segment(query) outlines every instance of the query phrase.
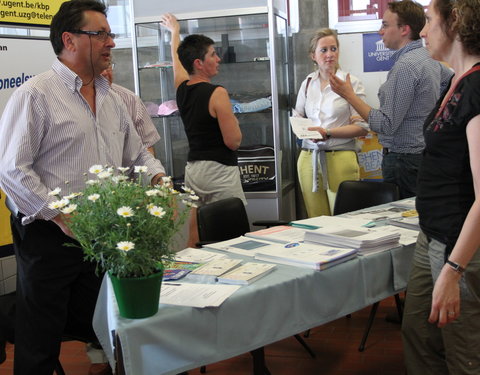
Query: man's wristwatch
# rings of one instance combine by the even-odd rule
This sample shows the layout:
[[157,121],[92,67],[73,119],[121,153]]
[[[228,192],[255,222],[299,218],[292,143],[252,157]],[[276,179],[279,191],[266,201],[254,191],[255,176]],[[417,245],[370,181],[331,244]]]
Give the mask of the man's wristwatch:
[[330,129],[326,129],[326,139],[330,139],[332,135],[331,134]]
[[462,274],[465,270],[465,268],[459,265],[459,264],[447,259],[446,264],[447,264],[455,271],[460,274]]

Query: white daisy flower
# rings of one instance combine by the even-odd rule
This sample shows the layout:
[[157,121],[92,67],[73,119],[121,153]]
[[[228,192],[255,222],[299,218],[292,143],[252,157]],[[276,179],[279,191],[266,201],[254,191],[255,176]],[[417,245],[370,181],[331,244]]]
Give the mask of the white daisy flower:
[[81,193],[76,192],[64,197],[65,199],[69,199],[70,200],[75,198],[83,194]]
[[144,193],[148,196],[155,196],[159,194],[159,190],[153,189],[149,190],[148,190]]
[[102,171],[98,173],[97,177],[100,179],[104,179],[108,178],[112,176],[112,173],[110,171],[106,170],[104,171]]
[[65,199],[58,200],[50,203],[48,206],[51,209],[60,209],[68,205],[69,204],[69,200],[64,198]]
[[93,202],[96,202],[100,197],[100,195],[98,194],[92,194],[88,196],[87,199]]
[[146,173],[148,170],[149,169],[145,166],[135,166],[134,168],[134,172],[137,173]]
[[186,205],[188,207],[197,208],[198,206],[192,202],[191,201],[183,200],[182,199],[182,203]]
[[116,176],[112,177],[112,181],[116,183],[117,183],[128,180],[128,177],[124,175],[118,175],[120,176]]
[[122,173],[125,173],[131,168],[127,167],[118,167],[117,169]]
[[89,168],[89,172],[93,174],[98,174],[104,170],[103,166],[101,165],[94,165]]
[[49,196],[55,196],[59,194],[61,190],[62,189],[58,187],[48,193]]
[[154,206],[149,209],[149,213],[154,216],[161,218],[162,217],[166,214],[165,210],[162,207]]
[[196,195],[194,194],[190,194],[192,195],[189,195],[189,199],[193,200],[194,201],[198,201],[199,199],[200,198]]
[[99,180],[87,180],[86,183],[88,185],[92,185],[99,184]]
[[125,251],[128,251],[134,248],[135,246],[136,245],[132,242],[128,241],[122,241],[117,243],[117,249]]
[[65,214],[69,214],[76,210],[77,206],[76,204],[71,204],[67,206],[62,209],[61,208],[61,212]]
[[160,197],[168,197],[168,195],[169,195],[167,191],[162,190],[158,190],[157,195]]
[[131,207],[125,206],[123,206],[118,209],[117,208],[117,213],[119,216],[126,217],[131,217],[135,214],[134,213]]
[[171,176],[162,176],[161,178],[164,183],[168,183],[172,182],[172,180]]

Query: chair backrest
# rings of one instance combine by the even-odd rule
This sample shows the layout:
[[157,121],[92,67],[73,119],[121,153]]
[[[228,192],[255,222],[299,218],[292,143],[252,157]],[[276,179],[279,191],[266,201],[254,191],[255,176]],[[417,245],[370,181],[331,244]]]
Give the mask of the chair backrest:
[[250,231],[250,227],[245,207],[241,199],[233,197],[218,201],[199,207],[197,211],[197,217],[199,237],[201,242],[216,242],[231,239],[245,234]]
[[334,207],[334,215],[338,215],[344,213],[382,204],[394,201],[400,199],[398,186],[394,184],[381,181],[358,181],[348,180],[342,182],[339,186],[336,197]]

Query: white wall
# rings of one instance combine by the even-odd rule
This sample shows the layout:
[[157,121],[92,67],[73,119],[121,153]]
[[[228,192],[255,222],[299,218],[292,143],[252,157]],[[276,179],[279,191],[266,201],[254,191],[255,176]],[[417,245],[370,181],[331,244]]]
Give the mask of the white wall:
[[363,41],[362,33],[356,33],[352,34],[339,34],[340,50],[340,67],[345,71],[349,72],[359,78],[365,87],[368,104],[374,108],[378,108],[379,104],[377,95],[379,86],[386,80],[387,72],[371,72],[365,73],[363,66]]

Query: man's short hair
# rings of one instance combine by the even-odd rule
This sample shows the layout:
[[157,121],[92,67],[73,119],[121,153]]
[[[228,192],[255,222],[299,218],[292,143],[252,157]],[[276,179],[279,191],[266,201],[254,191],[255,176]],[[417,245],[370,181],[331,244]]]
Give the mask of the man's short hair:
[[85,22],[84,12],[89,10],[99,12],[107,16],[107,9],[103,2],[95,0],[71,0],[62,3],[58,11],[53,18],[50,27],[50,40],[55,53],[57,56],[61,53],[64,47],[62,39],[62,34],[69,31],[81,29],[84,26]]
[[210,38],[206,36],[197,34],[193,34],[186,37],[181,43],[178,48],[177,52],[181,63],[189,75],[194,73],[193,63],[197,58],[203,61],[209,47],[214,44],[214,41]]
[[410,37],[411,40],[416,40],[420,39],[420,32],[423,28],[425,24],[426,20],[425,13],[424,9],[422,5],[414,1],[410,0],[404,0],[400,1],[396,1],[388,3],[388,7],[391,12],[397,14],[398,20],[399,25],[409,25],[411,30]]

